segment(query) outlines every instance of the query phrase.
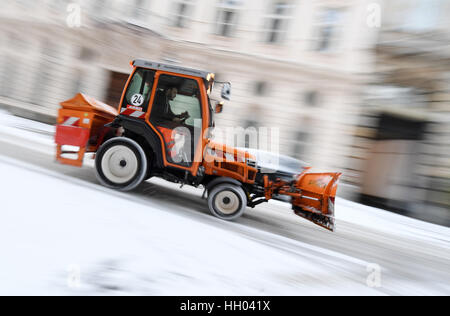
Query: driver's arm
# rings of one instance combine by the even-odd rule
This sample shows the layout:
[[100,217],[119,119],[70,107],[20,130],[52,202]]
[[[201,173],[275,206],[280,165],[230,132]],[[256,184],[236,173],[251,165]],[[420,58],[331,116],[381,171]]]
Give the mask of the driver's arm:
[[186,112],[176,115],[178,114],[173,113],[173,112],[170,106],[169,107],[169,114],[173,119],[171,120],[176,121],[181,121],[190,117],[190,116],[187,110]]
[[188,112],[189,111],[186,111],[184,112],[177,116],[182,119],[186,118],[186,119],[190,117],[190,116]]

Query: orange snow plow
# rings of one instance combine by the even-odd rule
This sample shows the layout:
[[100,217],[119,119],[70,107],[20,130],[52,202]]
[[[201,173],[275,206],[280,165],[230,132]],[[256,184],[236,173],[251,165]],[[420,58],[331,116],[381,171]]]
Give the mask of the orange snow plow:
[[223,111],[223,102],[210,98],[214,85],[222,84],[221,99],[231,100],[231,83],[214,82],[214,73],[177,66],[142,60],[132,62],[133,70],[125,86],[118,111],[112,107],[81,94],[68,101],[62,102],[57,121],[55,140],[57,145],[56,160],[61,163],[81,167],[85,153],[95,153],[95,171],[98,181],[106,187],[122,191],[131,191],[151,177],[158,177],[175,183],[197,187],[202,186],[205,190],[203,197],[207,199],[208,208],[213,215],[224,220],[238,219],[248,207],[253,207],[273,199],[289,200],[296,214],[326,229],[335,231],[334,209],[339,173],[314,173],[311,169],[296,166],[288,171],[279,169],[270,173],[263,165],[263,160],[255,157],[250,151],[227,147],[213,142],[211,130],[215,125],[214,117]]
[[[60,109],[57,121],[55,141],[57,145],[57,160],[62,163],[75,166],[82,166],[84,155],[88,152],[96,152],[111,129],[104,126],[113,121],[118,114],[117,110],[107,105],[93,99],[82,94],[77,94],[74,98],[61,103],[62,108]],[[68,158],[67,156],[76,156],[73,158]]]
[[291,203],[295,214],[313,222],[318,225],[331,231],[335,230],[335,220],[334,216],[335,206],[335,200],[337,189],[338,181],[341,175],[340,173],[310,173],[308,169],[301,174],[293,181],[289,183],[278,179],[274,182],[269,181],[267,175],[265,178],[266,200],[272,199],[274,194],[288,196],[292,198]]

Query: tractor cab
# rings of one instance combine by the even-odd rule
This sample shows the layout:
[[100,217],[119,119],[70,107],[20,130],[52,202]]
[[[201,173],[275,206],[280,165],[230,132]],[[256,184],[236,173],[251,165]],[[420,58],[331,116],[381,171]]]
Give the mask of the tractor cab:
[[134,68],[124,90],[117,120],[140,122],[148,126],[143,129],[148,131],[144,137],[152,138],[155,143],[159,142],[162,149],[160,153],[155,153],[158,158],[159,166],[171,167],[188,171],[192,174],[196,173],[202,161],[203,149],[206,141],[203,137],[204,131],[208,128],[213,126],[213,110],[211,106],[210,94],[214,86],[214,73],[202,71],[182,67],[140,60],[136,60],[132,64]]

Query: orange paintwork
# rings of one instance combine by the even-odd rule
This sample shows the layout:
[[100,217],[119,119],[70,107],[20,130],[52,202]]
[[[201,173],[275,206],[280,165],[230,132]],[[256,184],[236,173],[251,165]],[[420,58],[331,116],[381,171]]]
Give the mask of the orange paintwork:
[[[205,131],[208,127],[209,116],[208,99],[206,88],[202,79],[197,77],[164,71],[156,71],[154,83],[153,82],[152,94],[149,103],[148,110],[145,117],[147,124],[153,129],[160,139],[162,144],[165,144],[164,138],[160,131],[150,122],[150,117],[159,81],[159,77],[162,75],[171,75],[194,80],[197,82],[200,89],[201,96],[202,112],[203,123],[202,124],[202,131]],[[180,166],[169,162],[166,155],[166,150],[162,150],[162,153],[165,167],[173,167],[188,171],[194,176],[196,176],[202,161],[202,155],[203,149],[207,142],[207,140],[202,137],[202,141],[198,145],[195,152],[194,161],[191,167]],[[126,92],[133,76],[137,68],[135,66],[128,80],[123,92],[120,104],[119,114],[121,111]]]
[[[121,98],[119,111],[105,104],[83,95],[79,94],[72,99],[61,103],[62,107],[59,112],[57,132],[55,139],[57,143],[57,160],[62,163],[81,167],[85,152],[96,152],[102,143],[107,130],[104,125],[112,121],[121,111],[126,92],[137,67],[133,66],[133,70],[126,84]],[[210,141],[207,137],[208,125],[210,114],[207,86],[202,78],[159,70],[155,74],[149,105],[145,118],[146,122],[160,138],[162,144],[166,144],[163,133],[151,123],[150,117],[159,81],[160,75],[170,75],[195,80],[199,85],[202,110],[202,135],[194,154],[194,161],[189,168],[171,163],[167,159],[167,151],[165,147],[161,150],[165,167],[173,167],[188,171],[195,177],[202,166],[206,175],[232,178],[244,184],[255,184],[255,179],[258,173],[258,169],[248,166],[247,159],[254,160],[256,158],[247,152]],[[334,230],[334,204],[340,173],[315,173],[307,168],[303,173],[299,174],[294,181],[288,182],[280,180],[270,181],[268,176],[264,176],[264,195],[266,200],[270,200],[276,195],[290,196],[295,213],[329,230]],[[77,154],[77,159],[73,160],[61,157],[65,153],[61,150],[63,145],[80,145]],[[68,126],[67,118],[78,118],[77,126]],[[89,141],[83,145],[88,137]]]
[[[337,187],[337,182],[341,174],[339,173],[308,173],[308,172],[299,176],[295,187],[302,192],[302,196],[296,197],[293,201],[295,205],[303,206],[303,208],[310,208],[319,211],[323,214],[329,215],[328,204],[328,198],[335,198]],[[309,200],[304,197],[312,197],[323,200],[322,204],[313,200]]]
[[[200,91],[201,95],[202,115],[202,131],[205,131],[208,127],[209,115],[208,102],[208,98],[206,89],[203,81],[201,78],[185,75],[163,71],[157,71],[155,76],[155,80],[151,98],[148,110],[146,117],[146,121],[159,136],[163,144],[165,143],[162,135],[153,125],[150,121],[150,115],[152,110],[157,87],[159,82],[159,77],[162,75],[170,75],[195,80],[198,84]],[[194,157],[194,161],[191,167],[185,167],[174,164],[167,161],[166,152],[167,151],[163,150],[163,156],[165,167],[169,166],[177,168],[188,171],[194,176],[196,176],[199,168],[203,159],[202,158],[203,149],[206,144],[207,140],[202,137],[201,142],[198,142]]]
[[238,180],[243,183],[253,184],[258,170],[247,165],[246,159],[255,159],[255,157],[244,151],[238,150],[232,147],[212,142],[209,142],[205,148],[204,153],[203,165],[205,169],[205,174],[210,175],[224,177],[229,177]]
[[[246,183],[254,183],[255,177],[248,177],[249,169],[255,176],[258,170],[248,167],[245,163],[245,158],[255,158],[245,152],[241,151],[240,152],[235,149],[226,148],[227,153],[235,154],[240,157],[244,157],[243,164],[238,160],[234,162],[228,162],[232,165],[237,167],[231,167],[232,169],[237,168],[238,171],[233,172],[228,169],[222,168],[222,164],[215,165],[213,160],[204,156],[205,148],[209,147],[222,148],[221,145],[213,143],[203,136],[195,151],[194,161],[191,167],[187,167],[181,166],[171,163],[167,160],[167,150],[162,150],[164,165],[188,171],[194,176],[196,176],[199,168],[202,164],[205,168],[205,174],[231,177]],[[159,81],[160,75],[170,75],[195,80],[200,88],[202,109],[202,135],[205,135],[208,128],[208,124],[210,117],[208,97],[206,87],[203,80],[197,77],[164,71],[156,71],[155,78],[153,85],[152,94],[150,99],[147,113],[145,119],[147,123],[156,133],[159,137],[162,143],[165,144],[164,135],[151,123],[150,118]],[[133,76],[137,68],[135,66],[125,86],[120,105],[119,114],[121,111],[126,92]]]
[[[265,196],[268,201],[273,198],[274,194],[283,195],[292,197],[292,205],[310,213],[322,215],[327,217],[334,218],[334,202],[337,191],[338,180],[342,174],[340,173],[312,173],[309,168],[297,177],[294,184],[279,180],[275,182],[271,182],[266,175],[265,178]],[[315,222],[317,224],[327,229],[332,230],[330,227],[326,226],[321,223]],[[333,206],[329,204],[333,202]]]
[[221,152],[233,155],[235,158],[239,159],[239,161],[245,162],[245,159],[257,159],[252,155],[246,151],[236,149],[236,148],[222,144],[209,141],[207,147],[217,152]]
[[[222,164],[205,154],[207,148],[221,148],[224,146],[210,142],[206,137],[202,137],[195,150],[194,161],[191,167],[187,167],[181,166],[171,163],[167,160],[167,150],[162,150],[164,165],[188,171],[194,176],[196,176],[199,168],[202,164],[205,168],[205,173],[210,175],[225,176],[231,177],[244,183],[254,183],[255,177],[257,170],[253,168],[248,167],[245,162],[246,158],[254,159],[254,157],[245,152],[230,148],[226,148],[227,153],[231,153],[239,158],[244,157],[244,161],[237,160],[234,162],[229,162],[231,169],[237,169],[237,171],[231,171],[228,169],[222,168]],[[162,143],[165,144],[164,137],[160,131],[151,123],[150,118],[159,81],[160,75],[170,75],[195,80],[198,84],[201,94],[202,116],[203,120],[202,125],[202,135],[206,135],[210,118],[209,104],[208,100],[207,89],[203,80],[197,77],[164,71],[156,71],[151,97],[145,119],[147,123],[156,133],[159,137]],[[137,69],[135,66],[128,80],[123,92],[120,104],[119,114],[121,111],[126,92],[133,76]],[[249,171],[253,173],[249,179]]]
[[[57,146],[57,153],[56,158],[60,163],[81,167],[83,162],[84,156],[86,152],[95,152],[100,146],[107,131],[103,126],[113,121],[118,114],[117,110],[103,103],[82,94],[77,94],[74,98],[60,103],[62,107],[59,111],[57,121],[58,132],[55,139]],[[64,158],[63,155],[68,152],[63,152],[63,145],[79,147],[78,151],[69,152],[77,155],[77,159]],[[80,135],[85,133],[88,130],[88,142],[84,144],[75,143],[68,141],[71,137],[75,139],[79,139]],[[63,126],[68,117],[78,119],[75,126]]]
[[104,103],[94,99],[81,93],[79,93],[73,98],[69,100],[61,102],[60,104],[62,108],[67,110],[84,111],[93,113],[104,116],[109,118],[117,116],[119,112],[114,108]]

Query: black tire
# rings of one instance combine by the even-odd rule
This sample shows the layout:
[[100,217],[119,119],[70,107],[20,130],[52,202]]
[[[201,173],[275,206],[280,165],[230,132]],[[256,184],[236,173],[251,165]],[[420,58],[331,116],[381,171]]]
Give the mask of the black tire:
[[227,183],[223,183],[225,184],[220,184],[211,189],[208,195],[208,206],[212,214],[217,217],[224,220],[233,220],[238,218],[242,216],[247,206],[247,199],[246,195],[244,191],[241,187]]
[[144,181],[148,170],[147,167],[148,164],[146,154],[140,145],[135,141],[129,138],[123,137],[116,137],[105,142],[99,149],[96,155],[95,164],[96,175],[99,182],[106,187],[122,191],[130,191],[136,188]]

